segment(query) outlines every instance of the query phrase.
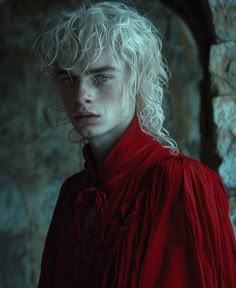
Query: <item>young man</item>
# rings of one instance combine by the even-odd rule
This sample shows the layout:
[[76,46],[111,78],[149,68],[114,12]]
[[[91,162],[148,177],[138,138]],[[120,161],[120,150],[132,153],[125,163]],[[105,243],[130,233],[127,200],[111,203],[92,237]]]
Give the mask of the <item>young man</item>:
[[87,143],[84,147],[85,169],[65,181],[61,189],[46,240],[38,288],[92,287],[111,288],[185,288],[194,287],[217,288],[236,288],[236,246],[232,228],[228,216],[227,198],[222,182],[216,173],[195,160],[179,153],[174,142],[162,126],[164,119],[162,104],[163,91],[167,80],[167,76],[161,53],[161,44],[158,32],[150,22],[134,10],[122,4],[111,2],[103,2],[70,11],[63,11],[52,18],[47,31],[39,37],[38,52],[43,66],[51,76],[62,100],[67,114],[75,129]]

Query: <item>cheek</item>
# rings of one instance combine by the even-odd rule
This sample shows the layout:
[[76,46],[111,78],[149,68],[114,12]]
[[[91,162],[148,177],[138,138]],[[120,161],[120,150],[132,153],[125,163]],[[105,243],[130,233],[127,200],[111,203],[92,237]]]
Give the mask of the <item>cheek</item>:
[[102,89],[99,92],[98,102],[99,102],[106,106],[111,106],[111,107],[115,106],[120,105],[120,94],[118,94],[116,89],[104,89],[106,88]]

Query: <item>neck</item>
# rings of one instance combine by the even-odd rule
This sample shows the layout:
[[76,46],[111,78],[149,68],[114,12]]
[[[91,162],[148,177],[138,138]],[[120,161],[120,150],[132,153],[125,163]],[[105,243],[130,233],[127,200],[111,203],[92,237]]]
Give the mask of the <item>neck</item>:
[[130,119],[130,121],[124,125],[120,125],[116,127],[111,131],[107,133],[100,136],[94,137],[89,139],[89,145],[93,155],[95,161],[97,166],[103,162],[108,154],[125,131],[128,127],[132,119]]
[[90,147],[95,161],[96,162],[96,166],[99,166],[105,159],[109,152],[115,144],[116,143],[115,139],[113,143],[110,141],[106,141],[106,139],[101,139],[100,138],[98,142],[97,140],[98,140],[97,138],[96,141],[90,141],[89,142]]

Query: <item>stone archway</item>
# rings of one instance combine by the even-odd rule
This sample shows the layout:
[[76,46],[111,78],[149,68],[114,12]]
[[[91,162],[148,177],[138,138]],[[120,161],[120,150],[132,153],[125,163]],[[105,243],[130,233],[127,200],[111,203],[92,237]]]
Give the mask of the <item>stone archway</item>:
[[[196,116],[194,121],[199,121],[195,124],[195,128],[185,121],[182,122],[183,128],[187,130],[187,126],[197,133],[196,125],[199,127],[199,134],[198,143],[196,143],[197,136],[194,137],[189,134],[190,139],[186,141],[186,139],[181,139],[181,130],[176,138],[180,143],[180,149],[194,157],[198,158],[213,169],[217,170],[219,164],[219,160],[215,152],[216,150],[216,131],[213,121],[212,100],[213,96],[210,89],[209,64],[210,45],[215,42],[214,28],[213,30],[212,18],[209,6],[206,1],[199,1],[194,3],[184,0],[172,0],[162,1],[164,0],[154,1],[150,1],[143,3],[143,1],[136,1],[147,11],[151,10],[153,15],[153,10],[157,11],[157,15],[159,15],[157,9],[153,9],[159,6],[163,11],[163,7],[170,9],[169,15],[166,19],[167,23],[175,17],[177,26],[173,29],[181,29],[177,32],[184,34],[185,39],[180,39],[175,48],[177,49],[181,47],[185,50],[182,55],[186,57],[192,57],[193,63],[189,61],[183,62],[187,71],[189,69],[193,73],[194,69],[191,64],[195,65],[199,65],[197,69],[202,72],[202,77],[195,77],[195,82],[192,87],[192,89],[195,85],[195,90],[190,91],[191,96],[187,99],[193,102],[198,100],[192,95],[194,93],[199,96],[199,102],[194,104],[199,105],[199,112],[194,111],[195,115],[198,113],[198,120]],[[186,80],[185,83],[179,83],[183,91],[190,89],[190,83],[186,84]],[[171,67],[172,58],[171,55],[168,61]],[[190,151],[195,149],[199,151],[199,153]],[[181,76],[176,70],[176,75]],[[165,46],[168,46],[168,38]],[[172,86],[174,93],[176,88]],[[181,99],[181,95],[177,96]],[[163,19],[163,14],[160,15]],[[188,106],[191,110],[191,105]],[[177,105],[175,108],[179,109]],[[174,84],[172,81],[170,84]],[[186,147],[190,145],[190,148]]]
[[209,70],[210,47],[214,43],[216,38],[215,35],[211,12],[208,1],[201,0],[196,2],[191,2],[187,0],[160,0],[160,2],[168,6],[182,18],[191,31],[199,51],[199,61],[202,67],[203,77],[199,83],[200,101],[200,113],[199,117],[200,133],[200,160],[215,170],[217,170],[219,165],[219,159],[216,153],[216,131],[213,119],[213,110],[212,103],[213,95],[211,89],[211,84]]
[[163,41],[163,52],[164,56],[167,60],[171,75],[168,94],[166,94],[165,105],[167,116],[164,126],[167,128],[171,135],[177,142],[180,150],[186,154],[195,158],[200,159],[201,142],[200,135],[200,101],[199,82],[203,77],[203,73],[199,58],[197,46],[190,30],[181,18],[172,10],[163,5],[158,1],[154,3],[143,4],[143,8],[150,18],[161,32]]

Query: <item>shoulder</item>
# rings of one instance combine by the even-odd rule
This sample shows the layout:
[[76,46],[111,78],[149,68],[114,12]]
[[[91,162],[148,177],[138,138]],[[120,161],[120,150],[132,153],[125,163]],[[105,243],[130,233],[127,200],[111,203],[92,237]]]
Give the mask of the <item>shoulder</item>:
[[166,177],[175,178],[173,179],[184,177],[188,177],[191,175],[194,177],[211,177],[219,179],[219,177],[217,173],[199,161],[182,153],[174,151],[170,148],[164,146],[158,142],[151,142],[151,150],[147,157],[145,162],[143,168],[147,170],[148,173],[153,172],[152,176],[160,175]]
[[152,182],[152,198],[157,199],[156,204],[159,210],[161,202],[162,207],[166,201],[173,204],[176,202],[183,207],[196,210],[200,206],[205,206],[206,209],[216,209],[217,205],[223,205],[227,211],[228,202],[227,195],[225,191],[223,183],[220,177],[216,172],[197,160],[180,153],[178,155],[170,154],[162,160],[155,162],[153,167],[149,171],[150,176],[149,181]]
[[[205,221],[211,222],[212,224],[219,220],[219,215],[224,215],[226,223],[228,220],[228,197],[222,180],[216,172],[197,160],[180,153],[179,155],[173,155],[168,158],[170,159],[163,160],[160,165],[162,170],[165,171],[167,187],[166,188],[166,197],[173,199],[173,203],[178,204],[177,206],[181,206],[184,211],[186,216],[192,224],[201,218],[203,222],[200,224],[203,225]],[[165,185],[163,182],[161,186]]]
[[165,176],[173,180],[180,177],[182,181],[190,180],[194,182],[198,181],[202,182],[206,182],[209,180],[214,180],[219,181],[222,185],[222,181],[220,177],[217,172],[213,170],[204,164],[199,161],[195,159],[180,153],[176,155],[170,151],[169,156],[155,164],[156,168],[154,170],[158,171],[162,170]]
[[63,188],[65,186],[68,187],[75,185],[77,186],[82,184],[86,176],[84,175],[86,174],[85,170],[81,170],[81,171],[72,175],[65,179],[65,180],[62,185]]
[[85,182],[86,176],[85,170],[83,170],[79,172],[72,175],[65,179],[61,186],[59,194],[58,201],[64,201],[65,198],[70,197],[74,197],[77,192],[83,187]]
[[180,153],[177,155],[171,155],[165,159],[156,164],[153,174],[154,183],[152,186],[151,195],[150,199],[155,199],[154,208],[154,213],[159,214],[159,211],[169,211],[172,219],[178,219],[182,212],[182,217],[188,224],[192,231],[202,237],[203,234],[206,233],[205,229],[209,229],[212,234],[216,232],[212,230],[218,225],[220,226],[220,222],[230,228],[230,224],[228,216],[229,211],[228,198],[223,182],[220,177],[216,172],[197,160]]
[[235,277],[235,256],[236,249],[234,235],[228,214],[228,198],[221,179],[217,173],[205,165],[194,159],[180,153],[179,155],[171,155],[158,162],[153,169],[157,180],[154,186],[152,198],[156,200],[152,214],[159,222],[168,227],[168,242],[176,245],[182,241],[191,247],[191,252],[202,271],[206,271],[205,275],[206,279],[223,279],[221,283],[232,282]]

